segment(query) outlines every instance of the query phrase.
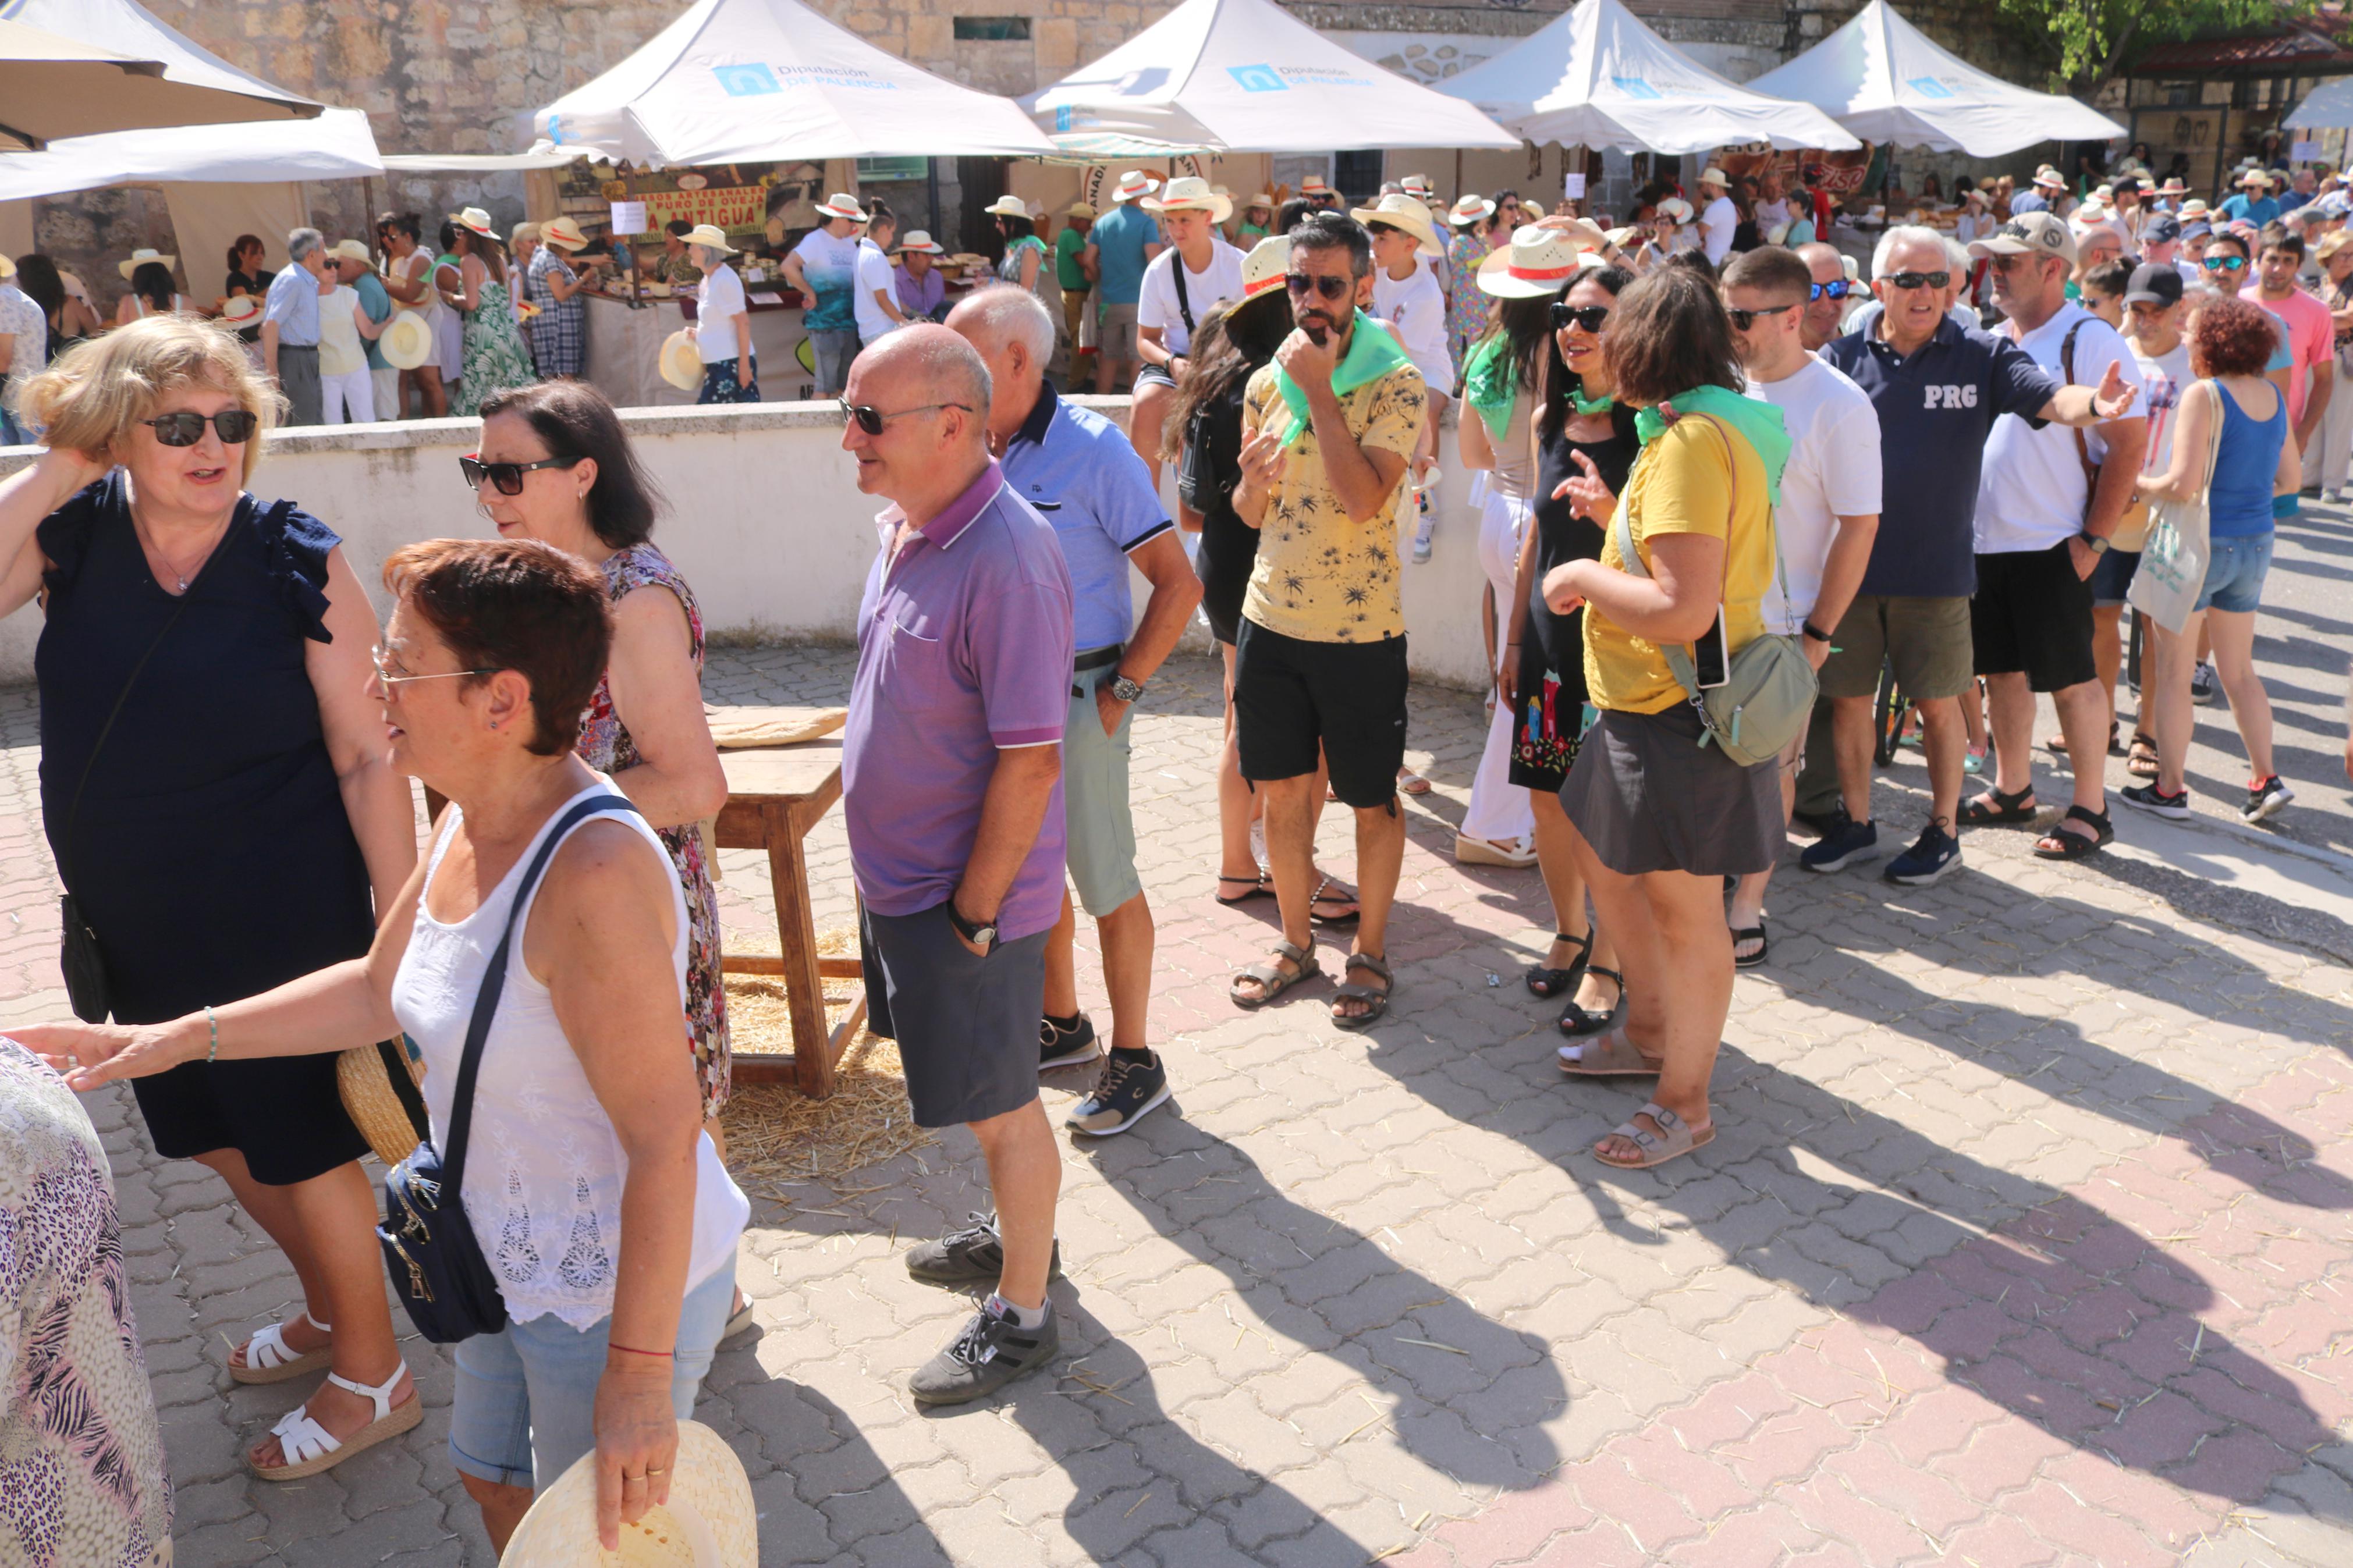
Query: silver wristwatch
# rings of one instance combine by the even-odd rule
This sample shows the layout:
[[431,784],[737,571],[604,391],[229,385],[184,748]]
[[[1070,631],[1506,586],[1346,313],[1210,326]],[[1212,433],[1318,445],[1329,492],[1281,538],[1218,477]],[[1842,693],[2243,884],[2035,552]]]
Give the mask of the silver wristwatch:
[[1116,673],[1109,684],[1113,695],[1119,700],[1124,703],[1133,704],[1140,700],[1146,689],[1145,685]]

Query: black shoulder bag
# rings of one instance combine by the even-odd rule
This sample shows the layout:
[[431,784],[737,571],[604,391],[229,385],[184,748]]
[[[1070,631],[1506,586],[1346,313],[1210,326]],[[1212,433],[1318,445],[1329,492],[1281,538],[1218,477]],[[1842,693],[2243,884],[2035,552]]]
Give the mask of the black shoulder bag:
[[517,912],[524,907],[556,847],[577,823],[591,816],[619,812],[637,815],[637,808],[619,795],[603,794],[580,802],[564,815],[542,843],[517,886],[500,940],[491,955],[472,1013],[456,1078],[446,1154],[426,1140],[385,1177],[385,1222],[376,1228],[394,1290],[424,1339],[448,1344],[503,1329],[508,1320],[502,1296],[464,1210],[462,1182],[479,1065],[508,970]]

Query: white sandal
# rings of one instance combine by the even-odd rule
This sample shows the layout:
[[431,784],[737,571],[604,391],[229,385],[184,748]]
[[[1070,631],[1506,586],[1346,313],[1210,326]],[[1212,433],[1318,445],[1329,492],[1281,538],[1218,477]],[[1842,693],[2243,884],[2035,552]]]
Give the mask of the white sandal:
[[[331,1365],[332,1346],[305,1352],[295,1352],[283,1342],[283,1323],[273,1322],[251,1335],[245,1347],[247,1359],[243,1366],[232,1361],[227,1368],[234,1381],[248,1384],[266,1384],[288,1381]],[[306,1310],[301,1315],[320,1332],[332,1334],[332,1326],[319,1321]]]
[[375,1415],[368,1425],[339,1441],[309,1415],[306,1403],[287,1413],[270,1430],[279,1438],[285,1463],[273,1468],[255,1464],[248,1451],[245,1461],[255,1475],[269,1481],[290,1481],[303,1479],[331,1468],[373,1446],[417,1426],[422,1420],[422,1403],[413,1388],[409,1399],[396,1407],[389,1397],[406,1370],[405,1363],[381,1384],[371,1387],[330,1373],[325,1381],[374,1401]]

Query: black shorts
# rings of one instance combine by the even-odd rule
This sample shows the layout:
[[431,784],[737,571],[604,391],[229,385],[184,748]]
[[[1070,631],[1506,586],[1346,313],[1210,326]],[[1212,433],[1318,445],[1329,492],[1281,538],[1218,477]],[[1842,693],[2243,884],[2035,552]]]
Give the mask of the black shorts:
[[2092,641],[2092,585],[2076,573],[2067,541],[2045,550],[1977,555],[1978,591],[1970,605],[1975,670],[1979,675],[2024,673],[2033,692],[2052,692],[2098,679]]
[[343,1109],[337,1082],[337,1057],[332,1053],[184,1064],[161,1074],[132,1080],[132,1089],[159,1155],[185,1159],[227,1149],[242,1155],[253,1178],[268,1185],[289,1185],[314,1178],[366,1154],[370,1148]]
[[1038,1044],[1048,931],[1002,943],[987,957],[976,955],[958,939],[943,903],[898,918],[864,910],[860,933],[870,1030],[897,1042],[914,1121],[923,1127],[938,1128],[985,1121],[1019,1109],[1038,1098]]
[[1246,781],[1270,781],[1312,774],[1321,752],[1335,795],[1350,807],[1367,808],[1393,803],[1407,735],[1407,652],[1404,634],[1368,643],[1323,643],[1288,637],[1243,617],[1238,640],[1234,700],[1240,773]]
[[1145,387],[1155,384],[1173,388],[1177,384],[1176,378],[1165,364],[1141,363],[1134,378],[1133,391],[1139,392]]

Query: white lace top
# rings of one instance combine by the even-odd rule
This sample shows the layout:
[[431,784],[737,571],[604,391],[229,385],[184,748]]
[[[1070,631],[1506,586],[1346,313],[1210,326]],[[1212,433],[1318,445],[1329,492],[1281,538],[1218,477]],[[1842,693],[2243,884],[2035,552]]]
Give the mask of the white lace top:
[[[625,1152],[558,1021],[547,988],[531,975],[521,952],[531,910],[528,901],[518,915],[501,994],[478,1071],[463,1186],[464,1206],[512,1319],[522,1322],[550,1314],[584,1331],[611,1314],[620,1237],[620,1205],[628,1162]],[[456,1078],[475,1000],[522,874],[546,835],[574,803],[613,787],[603,776],[555,811],[502,880],[466,920],[445,924],[427,914],[424,896],[392,992],[393,1011],[426,1062],[423,1089],[436,1146],[446,1150]],[[689,1290],[732,1260],[748,1215],[748,1202],[731,1181],[708,1136],[700,1133]],[[639,835],[661,862],[675,907],[678,1038],[660,1043],[691,1062],[684,1010],[688,919],[665,850],[640,817],[614,814]],[[434,846],[426,884],[427,897],[459,815],[453,806]]]

